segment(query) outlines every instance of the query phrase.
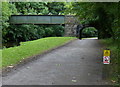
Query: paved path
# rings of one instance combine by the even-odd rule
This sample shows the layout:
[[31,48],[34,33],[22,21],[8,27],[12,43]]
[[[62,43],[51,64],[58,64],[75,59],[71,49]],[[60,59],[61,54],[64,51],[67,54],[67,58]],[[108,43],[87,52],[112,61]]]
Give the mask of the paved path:
[[76,40],[69,44],[65,46],[55,50],[45,55],[34,61],[29,63],[22,67],[8,74],[8,76],[4,77],[3,78],[3,85],[99,85],[104,84],[104,81],[102,79],[103,74],[102,73],[102,54],[101,45],[100,45],[98,40],[92,40],[86,39],[88,40]]

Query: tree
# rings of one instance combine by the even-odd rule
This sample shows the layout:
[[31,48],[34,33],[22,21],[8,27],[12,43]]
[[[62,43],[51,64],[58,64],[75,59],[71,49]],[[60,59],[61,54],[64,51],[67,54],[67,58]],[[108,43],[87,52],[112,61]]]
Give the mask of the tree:
[[[100,3],[99,1],[99,3],[95,2],[88,2],[90,3],[86,2],[88,3],[83,2],[85,3],[81,2],[74,2],[72,3],[72,7],[71,11],[72,11],[74,15],[75,13],[77,17],[78,15],[81,24],[88,24],[97,29],[98,29],[98,34],[99,38],[106,38],[113,37],[113,39],[116,39],[118,26],[115,25],[117,25],[118,16],[116,15],[118,12],[118,4],[117,2],[113,3],[111,2],[107,3],[103,2]],[[115,28],[116,27],[116,30]]]
[[53,15],[63,14],[65,9],[64,4],[63,2],[13,2],[16,6],[18,13],[21,14],[26,15],[26,14],[30,15],[37,14],[42,15],[46,15],[50,14]]
[[64,14],[65,6],[64,8],[65,4],[62,2],[50,2],[47,4],[48,10],[49,8],[49,13],[53,15],[63,15]]
[[[53,26],[47,26],[46,24],[46,27],[42,25],[38,26],[40,25],[13,25],[9,25],[9,19],[12,14],[25,15],[51,15],[49,14],[54,15],[59,15],[64,13],[63,9],[64,11],[65,7],[64,9],[64,3],[60,2],[12,2],[10,3],[6,2],[4,3],[3,4],[3,42],[5,43],[9,42],[13,41],[11,42],[16,42],[32,40],[41,38],[49,36],[62,36],[64,30],[62,26],[56,25],[55,27]],[[58,33],[59,31],[59,35]]]
[[8,20],[9,22],[9,17],[13,14],[17,14],[17,10],[14,4],[12,4],[8,2],[2,2],[2,36],[4,37],[7,33],[9,30],[10,29],[6,29],[9,27],[9,23]]
[[19,14],[26,15],[40,14],[44,14],[42,15],[47,14],[49,13],[48,9],[46,5],[46,2],[13,2],[15,5]]

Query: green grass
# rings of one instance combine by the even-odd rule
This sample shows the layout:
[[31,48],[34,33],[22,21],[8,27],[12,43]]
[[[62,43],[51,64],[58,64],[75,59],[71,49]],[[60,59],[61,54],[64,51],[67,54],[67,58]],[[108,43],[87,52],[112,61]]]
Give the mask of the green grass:
[[[120,48],[118,46],[120,43],[119,41],[114,41],[111,39],[104,39],[106,40],[101,40],[101,41],[105,46],[107,48],[111,50],[111,63],[112,64],[108,65],[108,67],[110,70],[109,74],[109,78],[114,84],[118,84],[118,76],[119,74],[118,67],[120,67],[119,65],[120,61],[119,57],[120,59],[120,55],[119,51],[120,53]],[[119,85],[120,85],[120,84],[119,83]]]
[[0,67],[2,67],[2,50],[0,48]]
[[21,42],[20,45],[20,46],[13,47],[9,48],[6,48],[2,50],[2,68],[6,67],[10,65],[18,64],[21,60],[37,55],[42,53],[46,51],[56,47],[62,45],[71,40],[75,39],[75,37],[47,37],[49,38],[45,38],[32,41],[25,42]]

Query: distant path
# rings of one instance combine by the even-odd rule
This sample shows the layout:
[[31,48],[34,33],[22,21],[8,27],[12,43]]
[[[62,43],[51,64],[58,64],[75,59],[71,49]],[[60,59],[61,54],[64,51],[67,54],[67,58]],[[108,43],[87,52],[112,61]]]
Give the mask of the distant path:
[[26,66],[21,67],[17,70],[15,70],[12,72],[7,75],[9,76],[3,77],[3,84],[12,85],[53,85],[51,84],[56,85],[101,85],[106,83],[102,80],[103,73],[102,72],[102,54],[101,45],[100,45],[98,40],[92,40],[87,39],[85,40],[76,40],[65,46],[55,50],[47,54],[32,62],[25,65]]

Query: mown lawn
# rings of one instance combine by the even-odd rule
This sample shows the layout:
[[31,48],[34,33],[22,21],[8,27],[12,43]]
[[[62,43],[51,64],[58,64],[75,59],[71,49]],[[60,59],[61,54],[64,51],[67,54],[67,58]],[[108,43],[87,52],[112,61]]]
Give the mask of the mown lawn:
[[42,53],[46,51],[56,47],[62,45],[71,40],[75,39],[75,37],[47,37],[49,38],[45,38],[32,41],[25,42],[21,42],[20,45],[20,46],[13,47],[9,48],[6,48],[2,50],[2,68],[6,67],[10,65],[13,65],[18,63],[22,60],[26,58],[28,58]]
[[120,42],[118,41],[114,41],[111,39],[104,39],[106,40],[101,40],[102,42],[105,46],[106,47],[111,50],[111,63],[106,67],[109,68],[109,78],[111,81],[112,82],[116,85],[120,85],[118,77],[120,74],[118,68],[120,68],[119,64],[120,62],[120,50],[119,46]]

